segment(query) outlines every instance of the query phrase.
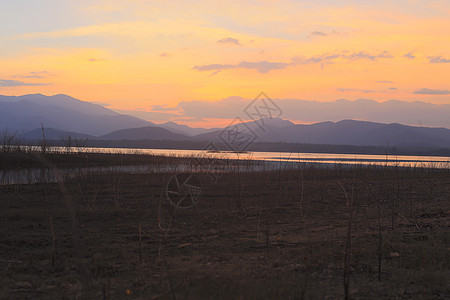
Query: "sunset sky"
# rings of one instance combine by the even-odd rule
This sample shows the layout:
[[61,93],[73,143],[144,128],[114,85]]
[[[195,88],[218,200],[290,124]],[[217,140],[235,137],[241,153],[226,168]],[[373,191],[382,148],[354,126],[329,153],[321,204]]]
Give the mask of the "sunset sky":
[[[99,103],[113,109],[140,114],[145,118],[157,121],[173,120],[196,125],[221,123],[217,118],[194,118],[183,115],[182,106],[187,103],[236,101],[237,97],[250,100],[263,91],[273,98],[313,100],[320,102],[341,99],[355,100],[361,98],[382,102],[393,99],[410,102],[419,101],[437,104],[450,104],[450,1],[406,0],[391,1],[345,0],[283,1],[267,0],[220,1],[68,0],[19,0],[15,1],[2,1],[0,12],[0,95],[17,95],[40,93],[47,95],[67,94],[79,99]],[[222,106],[210,106],[212,111]],[[236,107],[237,115],[242,107]]]

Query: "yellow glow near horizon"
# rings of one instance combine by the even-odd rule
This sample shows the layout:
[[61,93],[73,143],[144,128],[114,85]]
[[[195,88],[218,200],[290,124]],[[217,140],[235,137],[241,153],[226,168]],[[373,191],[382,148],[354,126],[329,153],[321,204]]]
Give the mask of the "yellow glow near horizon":
[[[83,100],[108,103],[111,108],[126,110],[150,110],[153,105],[176,106],[179,102],[196,100],[215,101],[231,96],[252,98],[262,90],[277,98],[295,98],[322,101],[332,101],[342,97],[348,99],[369,98],[380,102],[392,99],[438,103],[450,103],[450,95],[420,95],[413,92],[423,88],[448,91],[450,48],[450,19],[444,13],[450,11],[450,4],[444,0],[422,5],[413,1],[401,0],[409,8],[403,11],[400,6],[382,0],[379,7],[368,7],[351,0],[312,5],[293,1],[245,1],[241,3],[193,1],[189,4],[177,1],[170,4],[160,1],[127,1],[80,1],[71,18],[85,20],[85,25],[73,26],[62,24],[60,28],[48,25],[51,30],[39,31],[26,27],[14,34],[0,33],[0,43],[4,46],[0,53],[0,80],[9,81],[0,86],[0,95],[18,95],[32,93],[55,94],[64,93]],[[271,69],[257,69],[256,65],[242,67],[241,62],[265,64],[277,63],[282,65]],[[210,70],[199,70],[194,67],[209,66]],[[49,10],[50,17],[61,12]],[[320,57],[329,57],[336,56],[319,62]],[[437,58],[439,63],[430,63]]]

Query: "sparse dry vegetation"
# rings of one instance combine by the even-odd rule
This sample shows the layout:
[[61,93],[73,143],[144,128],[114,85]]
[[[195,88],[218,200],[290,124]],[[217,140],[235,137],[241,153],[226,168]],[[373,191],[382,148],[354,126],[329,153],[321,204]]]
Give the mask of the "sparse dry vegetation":
[[203,195],[198,205],[191,209],[176,209],[165,199],[164,186],[175,171],[132,174],[122,171],[80,173],[51,183],[0,186],[1,241],[0,252],[0,298],[94,298],[113,299],[130,297],[144,299],[185,298],[189,299],[208,298],[276,298],[325,299],[344,298],[346,291],[350,299],[409,298],[444,299],[450,296],[449,248],[450,170],[387,167],[298,165],[294,168],[264,169],[252,172],[247,168],[233,166],[232,171],[221,175],[215,184],[202,174]]

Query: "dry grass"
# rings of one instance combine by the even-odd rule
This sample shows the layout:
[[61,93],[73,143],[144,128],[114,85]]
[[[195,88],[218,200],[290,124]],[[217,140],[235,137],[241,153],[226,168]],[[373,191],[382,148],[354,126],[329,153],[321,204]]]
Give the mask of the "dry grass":
[[[449,217],[450,173],[446,170],[379,168],[358,166],[329,168],[316,166],[304,166],[298,169],[263,170],[259,172],[236,172],[223,174],[215,184],[203,177],[203,196],[198,205],[188,210],[175,210],[164,197],[164,187],[172,173],[153,173],[137,175],[114,173],[88,173],[59,183],[7,186],[0,186],[0,298],[136,298],[140,299],[189,298],[245,299],[276,298],[331,299],[344,297],[344,270],[350,299],[412,298],[443,299],[450,297]],[[345,247],[350,239],[352,247]]]

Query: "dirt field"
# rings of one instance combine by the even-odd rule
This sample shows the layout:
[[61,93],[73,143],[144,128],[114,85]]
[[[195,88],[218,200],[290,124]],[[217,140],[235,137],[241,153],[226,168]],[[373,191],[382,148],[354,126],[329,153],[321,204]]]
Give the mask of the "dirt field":
[[264,171],[253,173],[237,172],[220,176],[215,183],[200,175],[202,194],[197,205],[188,209],[175,209],[168,201],[165,188],[173,174],[154,173],[135,175],[116,173],[88,174],[58,183],[0,186],[0,299],[200,299],[342,299],[347,294],[350,299],[450,299],[450,171],[364,167],[342,168],[304,167],[296,170]]

